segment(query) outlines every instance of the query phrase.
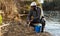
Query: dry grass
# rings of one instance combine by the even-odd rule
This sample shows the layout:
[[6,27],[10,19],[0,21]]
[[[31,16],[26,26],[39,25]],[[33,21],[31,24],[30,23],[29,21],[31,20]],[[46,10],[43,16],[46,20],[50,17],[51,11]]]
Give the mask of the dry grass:
[[24,1],[18,0],[0,0],[0,10],[2,10],[4,12],[3,17],[3,22],[8,22],[9,20],[9,22],[14,20],[15,21],[21,21],[23,19],[20,19],[20,14],[19,13],[26,11],[27,11],[27,8],[29,8],[24,5],[26,5]]
[[17,11],[16,2],[15,4],[14,0],[0,0],[0,10],[2,10],[4,12],[3,17],[3,21],[5,22],[6,21],[10,21],[16,19],[14,20],[18,20],[19,15]]

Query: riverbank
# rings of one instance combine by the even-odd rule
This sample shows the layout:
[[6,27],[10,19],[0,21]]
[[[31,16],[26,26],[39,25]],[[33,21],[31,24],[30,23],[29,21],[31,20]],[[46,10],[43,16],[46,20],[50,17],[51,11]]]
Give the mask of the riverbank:
[[10,24],[2,27],[0,29],[2,30],[0,30],[2,34],[0,35],[3,36],[50,36],[52,35],[48,32],[40,33],[35,33],[32,29],[34,28],[30,28],[28,29],[26,25],[19,23],[14,22]]

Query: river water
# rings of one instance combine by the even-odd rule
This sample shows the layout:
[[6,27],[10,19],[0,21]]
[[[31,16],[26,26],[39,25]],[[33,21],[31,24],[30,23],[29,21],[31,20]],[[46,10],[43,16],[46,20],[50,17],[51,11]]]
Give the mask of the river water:
[[[46,18],[46,22],[45,31],[46,31],[50,32],[52,35],[53,36],[60,36],[60,16],[58,12],[55,16],[52,16],[47,19]],[[50,11],[49,15],[51,13]],[[48,14],[46,13],[45,13],[46,15]],[[53,12],[53,14],[54,14],[54,13]]]

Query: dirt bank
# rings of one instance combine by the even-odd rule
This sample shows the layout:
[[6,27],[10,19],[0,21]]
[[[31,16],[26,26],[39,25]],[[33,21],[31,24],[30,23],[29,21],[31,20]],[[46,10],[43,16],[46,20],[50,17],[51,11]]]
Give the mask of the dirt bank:
[[32,28],[27,28],[27,26],[25,25],[23,25],[20,23],[13,22],[9,24],[9,25],[1,27],[1,30],[0,30],[2,34],[1,36],[51,36],[51,34],[47,32],[41,33],[35,33],[32,29],[34,28],[30,27]]

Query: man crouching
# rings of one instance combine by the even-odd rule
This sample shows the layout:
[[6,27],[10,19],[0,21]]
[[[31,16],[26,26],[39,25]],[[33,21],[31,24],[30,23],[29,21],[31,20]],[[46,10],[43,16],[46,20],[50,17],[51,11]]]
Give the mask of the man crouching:
[[[35,27],[35,25],[33,23],[41,23],[42,24],[42,31],[41,32],[43,32],[44,31],[44,27],[45,27],[45,20],[44,20],[44,16],[42,16],[42,18],[40,17],[41,16],[41,9],[39,7],[37,7],[36,2],[32,2],[30,6],[31,6],[31,8],[29,13],[27,17],[29,24],[28,24],[29,26]],[[41,18],[41,19],[40,19]]]

